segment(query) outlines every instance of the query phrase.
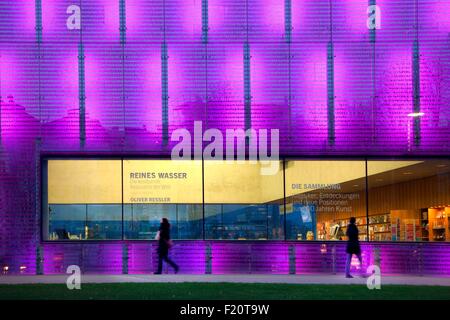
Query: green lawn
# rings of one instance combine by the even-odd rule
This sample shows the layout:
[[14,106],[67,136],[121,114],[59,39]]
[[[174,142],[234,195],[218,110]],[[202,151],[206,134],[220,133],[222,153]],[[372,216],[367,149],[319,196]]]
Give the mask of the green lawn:
[[102,284],[82,284],[81,290],[68,290],[66,286],[62,284],[4,285],[0,285],[0,300],[11,299],[129,299],[137,300],[144,299],[156,300],[181,299],[194,299],[217,300],[223,299],[240,300],[265,299],[284,300],[295,299],[293,300],[344,299],[439,299],[450,300],[450,288],[433,286],[404,286],[390,285],[382,286],[380,290],[368,290],[366,286],[358,285],[306,285],[284,284],[252,284],[230,283],[104,283]]

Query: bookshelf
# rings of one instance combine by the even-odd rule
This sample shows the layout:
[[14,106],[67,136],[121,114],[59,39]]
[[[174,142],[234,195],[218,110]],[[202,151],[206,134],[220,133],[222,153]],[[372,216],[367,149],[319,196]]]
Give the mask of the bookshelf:
[[[339,225],[340,229],[337,239],[326,239],[329,240],[347,240],[347,237],[345,235],[348,223],[349,223],[349,219],[338,219],[333,222],[334,223],[326,222],[325,225],[325,229],[328,230],[330,229],[332,225]],[[356,219],[356,224],[358,228],[359,232],[359,240],[366,240],[367,232],[367,220],[365,216],[363,217],[359,216],[361,217],[355,217]]]
[[391,235],[391,222],[390,213],[382,214],[377,215],[369,216],[369,239],[372,241],[386,241],[391,240],[392,236]]
[[420,224],[422,241],[429,241],[429,227],[428,212],[428,208],[423,208],[422,210],[421,208]]
[[[359,230],[359,240],[367,240],[367,221],[369,224],[368,231],[369,229],[368,239],[371,241],[450,241],[450,206],[443,206],[439,207],[404,210],[392,210],[388,213],[370,215],[367,220],[365,216],[356,217],[356,224]],[[318,240],[346,240],[345,233],[349,222],[349,218],[344,218],[318,223]],[[335,225],[339,225],[339,233],[332,238],[330,230]]]
[[450,236],[450,227],[449,223],[450,207],[435,207],[428,209],[429,225],[429,233],[430,233],[429,237],[430,241],[446,241],[450,239],[449,234]]

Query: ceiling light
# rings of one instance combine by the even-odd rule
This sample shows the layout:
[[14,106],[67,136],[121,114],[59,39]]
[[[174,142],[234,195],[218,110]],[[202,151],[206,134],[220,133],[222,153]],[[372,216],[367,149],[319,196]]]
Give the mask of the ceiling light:
[[416,112],[408,114],[408,117],[420,117],[424,116],[424,113],[422,112]]

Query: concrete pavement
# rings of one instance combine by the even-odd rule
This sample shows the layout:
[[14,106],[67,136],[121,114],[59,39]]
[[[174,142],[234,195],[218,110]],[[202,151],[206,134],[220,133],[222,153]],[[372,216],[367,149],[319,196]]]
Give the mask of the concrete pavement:
[[[216,283],[221,282],[244,283],[276,283],[299,284],[334,284],[338,285],[357,284],[365,285],[367,279],[356,276],[352,279],[347,279],[342,275],[330,275],[326,274],[308,275],[268,275],[246,274],[220,275],[204,275],[168,274],[156,275],[150,274],[114,275],[82,274],[81,283],[168,283],[191,282],[205,282]],[[450,277],[414,276],[398,275],[396,276],[382,276],[381,281],[381,285],[421,285],[444,286],[450,286]],[[67,279],[68,275],[0,275],[0,284],[65,284]]]

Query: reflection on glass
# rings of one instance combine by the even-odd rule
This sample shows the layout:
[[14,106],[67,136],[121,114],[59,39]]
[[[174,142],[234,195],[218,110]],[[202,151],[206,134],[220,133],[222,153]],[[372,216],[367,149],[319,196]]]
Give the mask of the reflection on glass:
[[128,204],[124,206],[124,235],[126,239],[154,239],[158,230],[161,218],[166,217],[172,225],[172,238],[173,236],[173,230],[176,224],[175,218],[176,216],[176,205],[166,204]]
[[284,239],[284,220],[283,179],[282,164],[279,165],[279,170],[272,175],[262,175],[262,163],[249,163],[209,161],[205,161],[204,175],[205,183],[205,238],[210,239],[251,240],[274,239]]
[[122,239],[122,212],[121,205],[87,205],[87,218],[85,234],[85,238],[89,240]]
[[62,204],[52,205],[49,205],[49,240],[94,240],[117,239],[121,239],[122,230],[121,205],[76,205]]
[[316,206],[309,204],[305,205],[301,203],[291,203],[287,206],[286,213],[286,235],[287,239],[308,240],[315,240],[314,236],[316,233],[316,214],[315,212]]
[[220,205],[205,205],[205,230],[207,239],[245,240],[282,239],[283,239],[283,218],[281,214],[283,207],[277,204],[248,205],[236,204],[222,204]]
[[124,235],[126,239],[155,239],[160,223],[162,217],[168,218],[171,225],[171,237],[174,239],[202,239],[202,205],[153,204],[128,204],[124,206]]
[[201,204],[177,204],[177,211],[176,222],[177,228],[172,230],[173,234],[173,237],[176,236],[175,240],[176,239],[203,239],[203,210]]
[[450,213],[450,160],[430,160],[422,161],[368,161],[369,208],[370,234],[371,241],[450,241],[449,217]]
[[49,233],[48,240],[80,240],[84,239],[85,228],[86,224],[86,205],[62,205],[52,204],[48,206],[49,222]]

